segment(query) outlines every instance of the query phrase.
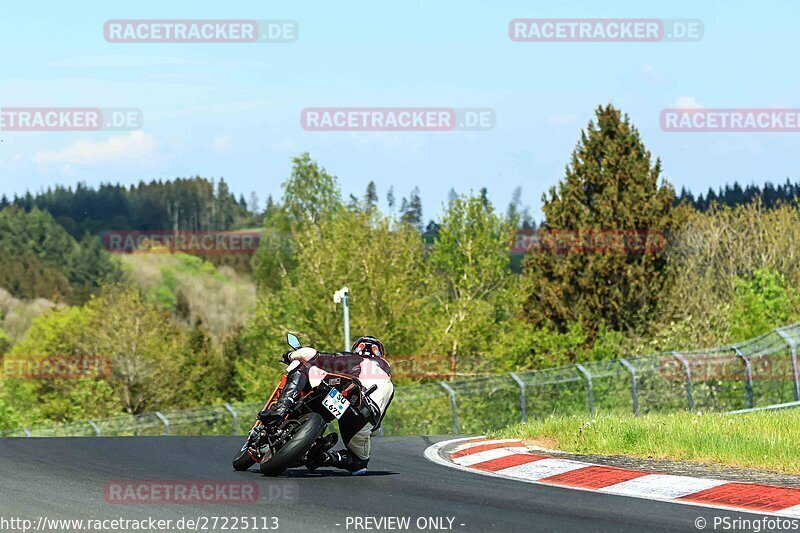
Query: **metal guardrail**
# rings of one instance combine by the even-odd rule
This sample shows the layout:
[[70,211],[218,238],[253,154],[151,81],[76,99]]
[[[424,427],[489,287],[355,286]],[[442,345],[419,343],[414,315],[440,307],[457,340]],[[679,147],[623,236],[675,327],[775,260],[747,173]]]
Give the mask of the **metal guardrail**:
[[744,414],[754,412],[769,410],[777,410],[798,407],[800,407],[800,402],[794,401],[796,402],[791,402],[760,407],[743,409],[726,412],[725,414]]
[[[629,412],[634,415],[681,410],[739,412],[800,405],[800,384],[798,376],[797,344],[800,339],[799,323],[776,329],[750,340],[717,348],[689,351],[674,351],[639,357],[629,357],[534,371],[509,373],[493,376],[401,387],[397,387],[394,402],[383,423],[383,434],[445,434],[476,433],[501,428],[513,423],[552,414],[593,414],[597,412]],[[2,432],[3,436],[214,435],[236,435],[250,428],[240,425],[240,418],[253,419],[264,403],[234,403],[221,405],[36,428],[23,428]]]

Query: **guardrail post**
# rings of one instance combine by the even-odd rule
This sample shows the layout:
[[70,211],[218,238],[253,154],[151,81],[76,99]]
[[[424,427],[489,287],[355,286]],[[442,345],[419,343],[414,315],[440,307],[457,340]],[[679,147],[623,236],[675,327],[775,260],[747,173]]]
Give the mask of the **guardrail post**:
[[624,358],[620,358],[619,361],[629,372],[631,376],[631,389],[632,403],[634,416],[638,416],[639,411],[638,400],[638,394],[636,372],[634,367]]
[[591,374],[584,366],[580,364],[576,364],[575,367],[578,371],[586,377],[587,383],[587,392],[589,408],[590,416],[594,416],[594,400]]
[[797,344],[795,340],[788,336],[785,332],[780,329],[773,330],[780,335],[790,348],[793,374],[793,382],[795,401],[800,401],[800,383],[798,379],[797,352]]
[[694,404],[692,392],[691,373],[689,364],[685,357],[679,353],[673,350],[672,354],[675,359],[682,363],[684,367],[685,373],[685,386],[686,388],[689,411],[693,411]]
[[94,429],[96,436],[101,436],[101,431],[97,424],[94,421],[90,420],[89,419],[88,424]]
[[446,382],[442,381],[440,384],[448,393],[450,398],[452,413],[453,423],[453,427],[454,435],[459,435],[459,431],[457,418],[457,414],[456,393]]
[[165,428],[164,435],[170,436],[170,426],[167,417],[160,412],[156,411],[154,414],[161,420],[164,425]]
[[232,415],[232,422],[233,434],[235,437],[238,433],[238,415],[236,411],[232,407],[228,402],[224,406]]
[[24,431],[25,436],[29,438],[31,437],[31,433],[29,429],[27,428],[22,428],[23,433]]
[[741,358],[745,366],[745,382],[747,402],[748,408],[753,408],[754,406],[753,390],[752,385],[752,370],[750,358],[742,353],[738,347],[732,347],[733,350],[738,358]]
[[520,394],[521,416],[521,421],[524,422],[526,421],[526,406],[525,387],[524,383],[515,372],[509,372],[510,375],[520,387]]

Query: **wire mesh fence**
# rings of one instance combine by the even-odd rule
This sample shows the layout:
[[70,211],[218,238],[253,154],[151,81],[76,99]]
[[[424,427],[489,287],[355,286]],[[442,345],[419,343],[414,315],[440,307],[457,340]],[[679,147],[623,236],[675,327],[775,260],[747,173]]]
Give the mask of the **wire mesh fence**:
[[[713,349],[666,352],[647,356],[578,364],[564,367],[402,387],[396,389],[394,401],[383,422],[382,432],[387,435],[473,434],[504,427],[515,422],[557,414],[564,415],[601,412],[641,414],[682,410],[707,411],[731,411],[800,401],[800,379],[798,375],[797,346],[800,341],[799,323],[773,330],[754,339]],[[252,426],[261,403],[228,404],[35,428],[23,428],[2,432],[5,437],[195,435],[244,435]]]

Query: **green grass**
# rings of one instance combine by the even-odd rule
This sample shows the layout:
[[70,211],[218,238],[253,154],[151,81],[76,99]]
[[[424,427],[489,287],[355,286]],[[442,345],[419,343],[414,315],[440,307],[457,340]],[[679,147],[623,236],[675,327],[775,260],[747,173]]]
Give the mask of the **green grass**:
[[491,437],[514,438],[536,442],[543,446],[571,452],[665,459],[754,468],[789,474],[800,474],[800,409],[796,410],[765,411],[741,415],[727,415],[716,413],[695,413],[652,414],[638,417],[613,415],[551,417],[515,425],[493,433]]

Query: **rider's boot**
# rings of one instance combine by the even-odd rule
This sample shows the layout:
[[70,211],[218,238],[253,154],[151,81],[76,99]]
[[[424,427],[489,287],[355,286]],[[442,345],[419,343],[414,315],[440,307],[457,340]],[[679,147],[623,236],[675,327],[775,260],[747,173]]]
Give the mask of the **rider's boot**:
[[307,382],[307,376],[297,368],[287,376],[287,380],[282,391],[280,398],[272,405],[258,414],[258,418],[262,423],[267,424],[284,418],[299,398]]
[[323,461],[317,466],[329,466],[346,470],[353,475],[364,475],[367,471],[367,466],[369,459],[363,460],[356,456],[350,450],[340,450],[335,452],[328,452],[323,455]]
[[312,471],[321,466],[325,459],[326,452],[336,445],[339,436],[335,433],[330,433],[314,444],[307,454],[308,461],[305,463],[308,470]]

